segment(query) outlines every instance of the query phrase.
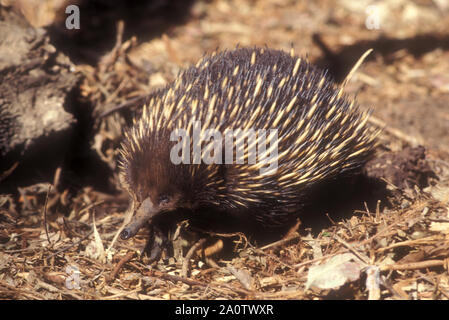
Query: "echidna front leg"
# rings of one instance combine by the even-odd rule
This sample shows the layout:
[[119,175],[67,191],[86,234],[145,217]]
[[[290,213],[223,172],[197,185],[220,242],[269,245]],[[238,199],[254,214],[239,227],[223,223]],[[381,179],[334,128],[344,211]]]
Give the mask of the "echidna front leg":
[[157,261],[160,259],[163,251],[167,246],[168,242],[167,236],[156,226],[154,225],[150,225],[150,237],[143,251],[149,253],[149,258],[150,262]]

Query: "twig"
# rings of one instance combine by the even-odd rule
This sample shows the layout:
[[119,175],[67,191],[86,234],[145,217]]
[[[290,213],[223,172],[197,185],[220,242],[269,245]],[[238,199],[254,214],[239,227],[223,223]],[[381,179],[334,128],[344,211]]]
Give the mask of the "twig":
[[48,257],[45,259],[50,259],[55,256],[79,244],[90,236],[93,232],[93,230],[92,230],[89,232],[83,237],[78,241],[69,245],[68,246],[63,248],[55,253],[52,254]]
[[0,279],[0,286],[7,288],[13,292],[15,292],[23,295],[27,297],[27,299],[31,299],[30,298],[38,300],[38,299],[42,300],[46,300],[47,298],[43,295],[37,292],[29,290],[16,287],[9,284],[5,281]]
[[449,219],[445,218],[429,218],[428,220],[432,222],[448,223],[449,223]]
[[190,248],[185,257],[182,265],[182,269],[181,276],[185,278],[188,276],[189,269],[190,265],[190,260],[195,251],[205,243],[206,239],[204,238],[203,238],[198,241]]
[[390,249],[405,246],[422,245],[435,243],[437,241],[443,239],[436,239],[434,235],[429,237],[413,240],[409,240],[395,243],[385,247],[377,249],[376,251],[379,252],[383,252]]
[[205,260],[206,262],[211,268],[220,269],[220,267],[213,259],[209,257],[205,257]]
[[149,270],[150,276],[154,276],[163,279],[176,282],[178,281],[182,282],[191,286],[198,285],[196,286],[208,287],[217,291],[216,287],[220,287],[225,288],[234,292],[245,295],[252,295],[253,293],[247,290],[228,285],[227,284],[209,283],[207,284],[200,281],[195,280],[174,275],[170,275],[157,270],[153,269]]
[[116,41],[113,49],[108,53],[101,58],[99,65],[99,70],[103,75],[109,66],[110,66],[116,61],[118,54],[118,52],[122,43],[123,38],[124,26],[124,21],[120,19],[117,23],[117,28]]
[[15,162],[11,167],[11,168],[8,169],[0,174],[0,182],[5,179],[16,169],[19,164],[19,162]]
[[150,276],[156,276],[157,278],[161,278],[167,280],[176,282],[179,281],[189,285],[192,286],[196,285],[201,286],[206,286],[208,285],[204,283],[199,281],[174,275],[170,275],[160,271],[152,269],[152,270],[148,271],[150,272]]
[[213,236],[219,237],[230,238],[235,237],[239,237],[239,241],[235,241],[233,242],[237,244],[242,243],[243,245],[243,249],[247,249],[249,242],[245,235],[241,232],[229,233],[219,233],[205,230],[200,228],[194,227],[192,227],[192,230],[203,233]]
[[48,190],[47,192],[45,201],[43,210],[44,226],[45,231],[48,243],[51,244],[50,238],[48,233],[47,218],[47,207],[49,195],[51,189],[51,185],[49,185]]
[[106,282],[112,282],[115,278],[124,264],[131,260],[134,257],[135,253],[134,251],[130,251],[124,256],[122,258],[117,264],[111,273],[106,279]]
[[297,231],[299,227],[301,224],[301,220],[297,219],[296,223],[290,228],[283,238],[284,239],[279,240],[260,248],[260,250],[264,250],[270,248],[276,247],[284,244],[292,240],[300,237],[300,236]]
[[363,262],[368,265],[370,264],[369,259],[369,258],[363,255],[358,252],[348,243],[342,239],[337,235],[335,235],[335,239],[342,244],[348,249],[355,255]]
[[261,250],[265,250],[265,249],[277,247],[289,242],[290,241],[298,238],[301,236],[298,234],[293,234],[295,235],[291,235],[291,236],[284,239],[279,240],[272,243],[264,246],[259,249]]
[[334,253],[326,255],[325,255],[321,257],[314,259],[299,263],[292,266],[293,269],[298,269],[304,266],[330,258],[338,254],[339,253]]
[[449,294],[442,289],[439,285],[438,282],[436,283],[427,277],[428,276],[421,275],[420,278],[426,281],[435,286],[436,290],[437,290],[443,294],[448,300],[449,298]]
[[107,110],[100,114],[98,117],[103,118],[119,110],[127,107],[136,103],[141,100],[144,100],[149,95],[141,95],[136,97],[135,97],[128,100],[118,105],[111,105],[109,108],[107,105],[100,108],[100,110],[104,109],[108,109]]
[[258,253],[262,255],[270,258],[276,261],[281,264],[285,267],[290,268],[288,269],[292,269],[295,268],[291,265],[286,263],[277,257],[277,256],[269,254],[262,250],[254,247],[250,244],[252,250],[256,253]]
[[137,294],[141,291],[142,291],[142,288],[138,287],[140,288],[135,289],[130,291],[122,292],[109,296],[105,296],[104,299],[115,299],[123,297],[127,297],[132,299],[136,299],[137,298],[132,295]]
[[60,180],[61,172],[62,170],[60,166],[59,165],[55,171],[53,182],[53,187],[54,185],[55,189],[58,189],[58,187]]
[[449,264],[449,259],[445,259],[447,260],[431,260],[401,264],[385,265],[381,267],[381,271],[394,270],[411,270],[443,266],[447,271]]
[[99,200],[99,201],[92,203],[86,207],[81,210],[80,210],[78,214],[81,215],[81,214],[95,206],[96,206],[105,202],[105,200]]

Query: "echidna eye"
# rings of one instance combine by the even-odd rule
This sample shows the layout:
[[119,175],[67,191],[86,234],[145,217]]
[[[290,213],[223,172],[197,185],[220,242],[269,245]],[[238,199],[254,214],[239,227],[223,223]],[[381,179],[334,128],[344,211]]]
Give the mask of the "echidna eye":
[[159,205],[164,205],[168,203],[169,201],[169,197],[166,195],[160,195],[158,201],[159,201]]

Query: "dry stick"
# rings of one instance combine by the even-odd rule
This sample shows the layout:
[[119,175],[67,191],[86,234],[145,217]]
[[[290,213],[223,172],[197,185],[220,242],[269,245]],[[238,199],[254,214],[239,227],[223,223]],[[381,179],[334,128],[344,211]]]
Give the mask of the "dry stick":
[[295,235],[291,235],[291,236],[284,239],[279,240],[264,246],[259,249],[261,250],[265,250],[265,249],[277,247],[282,245],[294,239],[296,239],[300,237],[300,235],[298,234],[293,234]]
[[192,256],[198,248],[202,246],[205,242],[206,240],[207,239],[203,238],[198,241],[190,248],[185,257],[182,265],[182,269],[181,276],[185,278],[187,278],[189,270],[190,263],[189,263]]
[[122,90],[130,81],[129,79],[122,79],[118,85],[117,85],[115,90],[111,92],[109,96],[105,99],[104,103],[107,104],[114,100]]
[[47,207],[49,195],[51,189],[51,185],[49,185],[48,190],[47,192],[45,201],[43,210],[44,226],[45,231],[48,243],[51,244],[48,232],[47,219]]
[[21,294],[27,297],[27,299],[46,300],[47,298],[43,295],[37,292],[22,288],[19,288],[15,286],[13,286],[9,284],[5,281],[0,279],[0,287],[2,286],[10,290],[19,294]]
[[358,252],[348,243],[342,239],[337,235],[335,235],[335,239],[342,244],[348,249],[363,262],[368,265],[370,264],[369,258],[363,255]]
[[449,219],[443,218],[429,218],[428,220],[432,222],[436,222],[449,223]]
[[93,207],[94,207],[105,202],[107,200],[99,200],[99,201],[92,203],[87,206],[79,211],[78,215],[80,215],[86,211],[92,208]]
[[75,299],[79,300],[83,300],[83,298],[70,290],[65,289],[61,289],[46,282],[40,279],[36,279],[36,284],[34,284],[35,291],[36,289],[37,288],[41,288],[50,292],[68,295],[69,296]]
[[153,269],[149,271],[151,277],[152,276],[156,276],[156,277],[175,282],[180,281],[189,285],[192,286],[196,285],[204,287],[208,287],[214,289],[215,286],[222,287],[241,294],[248,295],[253,294],[250,291],[225,284],[210,283],[208,284],[195,280],[187,278],[179,277],[181,276],[170,275],[157,270]]
[[300,225],[301,225],[301,220],[297,219],[296,223],[290,228],[283,238],[283,239],[276,241],[270,244],[264,246],[260,248],[260,250],[264,250],[270,248],[276,247],[299,237],[301,237],[300,236],[297,231]]
[[409,240],[395,243],[391,245],[381,248],[377,249],[376,252],[383,252],[390,249],[398,247],[407,246],[418,245],[431,244],[437,241],[443,239],[436,239],[434,235],[429,237],[413,240]]
[[249,242],[248,241],[244,233],[240,232],[228,233],[219,233],[205,230],[200,228],[194,227],[192,227],[192,230],[208,234],[212,236],[223,237],[228,238],[237,236],[238,237],[245,240],[245,242]]
[[124,256],[122,258],[117,264],[109,276],[107,277],[106,282],[110,282],[113,281],[119,272],[123,265],[129,261],[134,257],[135,253],[134,251],[130,251]]
[[130,99],[118,105],[111,105],[109,108],[107,105],[102,108],[107,109],[107,110],[102,113],[101,113],[99,117],[102,118],[107,116],[117,111],[132,105],[136,103],[141,100],[143,100],[149,96],[147,95],[141,95]]
[[50,259],[55,256],[79,244],[90,236],[93,232],[93,230],[92,230],[89,232],[83,237],[78,241],[69,245],[68,246],[63,248],[55,253],[52,254],[48,257],[45,259]]
[[435,286],[436,289],[448,299],[449,299],[449,294],[444,291],[439,285],[438,282],[436,283],[427,277],[423,275],[421,275],[420,278],[426,281]]
[[447,260],[431,260],[416,262],[400,264],[386,265],[381,267],[381,271],[394,270],[411,270],[427,268],[434,267],[443,266],[447,271],[448,269],[449,263],[449,259],[445,259]]
[[111,300],[109,299],[114,299],[123,297],[127,297],[132,299],[136,299],[137,298],[133,297],[133,294],[137,294],[136,295],[142,290],[139,286],[139,288],[129,291],[115,294],[110,296],[105,296],[104,299]]
[[55,171],[53,182],[53,187],[54,185],[55,189],[58,189],[58,187],[60,180],[61,172],[62,170],[60,166],[59,165]]
[[291,265],[284,262],[280,259],[274,255],[269,254],[262,250],[251,246],[251,249],[255,252],[268,257],[276,261],[286,267],[290,269],[292,269],[295,267]]
[[[398,270],[417,269],[429,267],[440,266],[447,266],[447,270],[449,270],[449,259],[447,260],[433,260],[415,263],[405,264],[398,264],[386,266],[381,267],[381,271],[390,270]],[[389,230],[390,231],[399,223],[403,221],[401,219],[397,219],[396,221],[388,226],[383,230],[379,232],[371,237],[362,241],[359,245],[363,245],[372,241],[376,238],[386,234]],[[338,253],[334,253],[329,255],[328,255],[315,259],[299,263],[300,264],[293,265],[294,270],[299,268],[331,257]]]
[[332,257],[340,253],[333,253],[331,254],[325,255],[321,257],[310,260],[296,264],[291,267],[294,269],[298,269],[309,264],[313,264],[313,263],[321,261]]
[[16,169],[19,164],[19,162],[15,162],[11,167],[11,168],[8,169],[0,174],[0,182],[5,179]]
[[118,52],[122,43],[123,37],[124,28],[124,24],[123,20],[119,20],[117,23],[117,28],[116,41],[113,49],[108,53],[102,57],[99,64],[101,73],[104,73],[110,65],[111,65],[116,61],[118,54]]
[[[371,242],[375,239],[379,237],[384,236],[398,225],[399,224],[403,222],[403,219],[402,214],[405,212],[401,212],[400,215],[400,217],[396,219],[392,222],[387,225],[384,229],[375,234],[369,238],[362,241],[357,245],[361,246],[359,245],[364,245]],[[422,208],[421,209],[417,209],[417,210],[421,210]],[[421,206],[424,207],[424,205]]]
[[220,267],[213,259],[209,257],[205,257],[205,260],[207,264],[211,267],[216,269],[220,269]]
[[[94,232],[93,227],[91,231],[90,231],[78,241],[69,245],[68,246],[63,248],[55,253],[46,258],[49,259],[79,244],[86,239]],[[105,200],[101,200],[91,204],[85,208],[80,211],[80,214],[85,211],[88,210],[93,207],[104,202],[105,202]]]
[[67,197],[69,192],[69,189],[65,189],[62,193],[60,197],[60,200],[63,206],[68,206],[68,201]]

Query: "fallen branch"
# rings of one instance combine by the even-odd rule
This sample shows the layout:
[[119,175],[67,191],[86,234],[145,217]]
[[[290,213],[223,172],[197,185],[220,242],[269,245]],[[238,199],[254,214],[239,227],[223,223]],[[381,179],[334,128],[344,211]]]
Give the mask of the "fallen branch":
[[381,271],[394,270],[411,270],[428,268],[435,267],[444,266],[445,270],[449,270],[449,259],[444,259],[446,260],[431,260],[416,262],[400,264],[386,265],[381,267]]

